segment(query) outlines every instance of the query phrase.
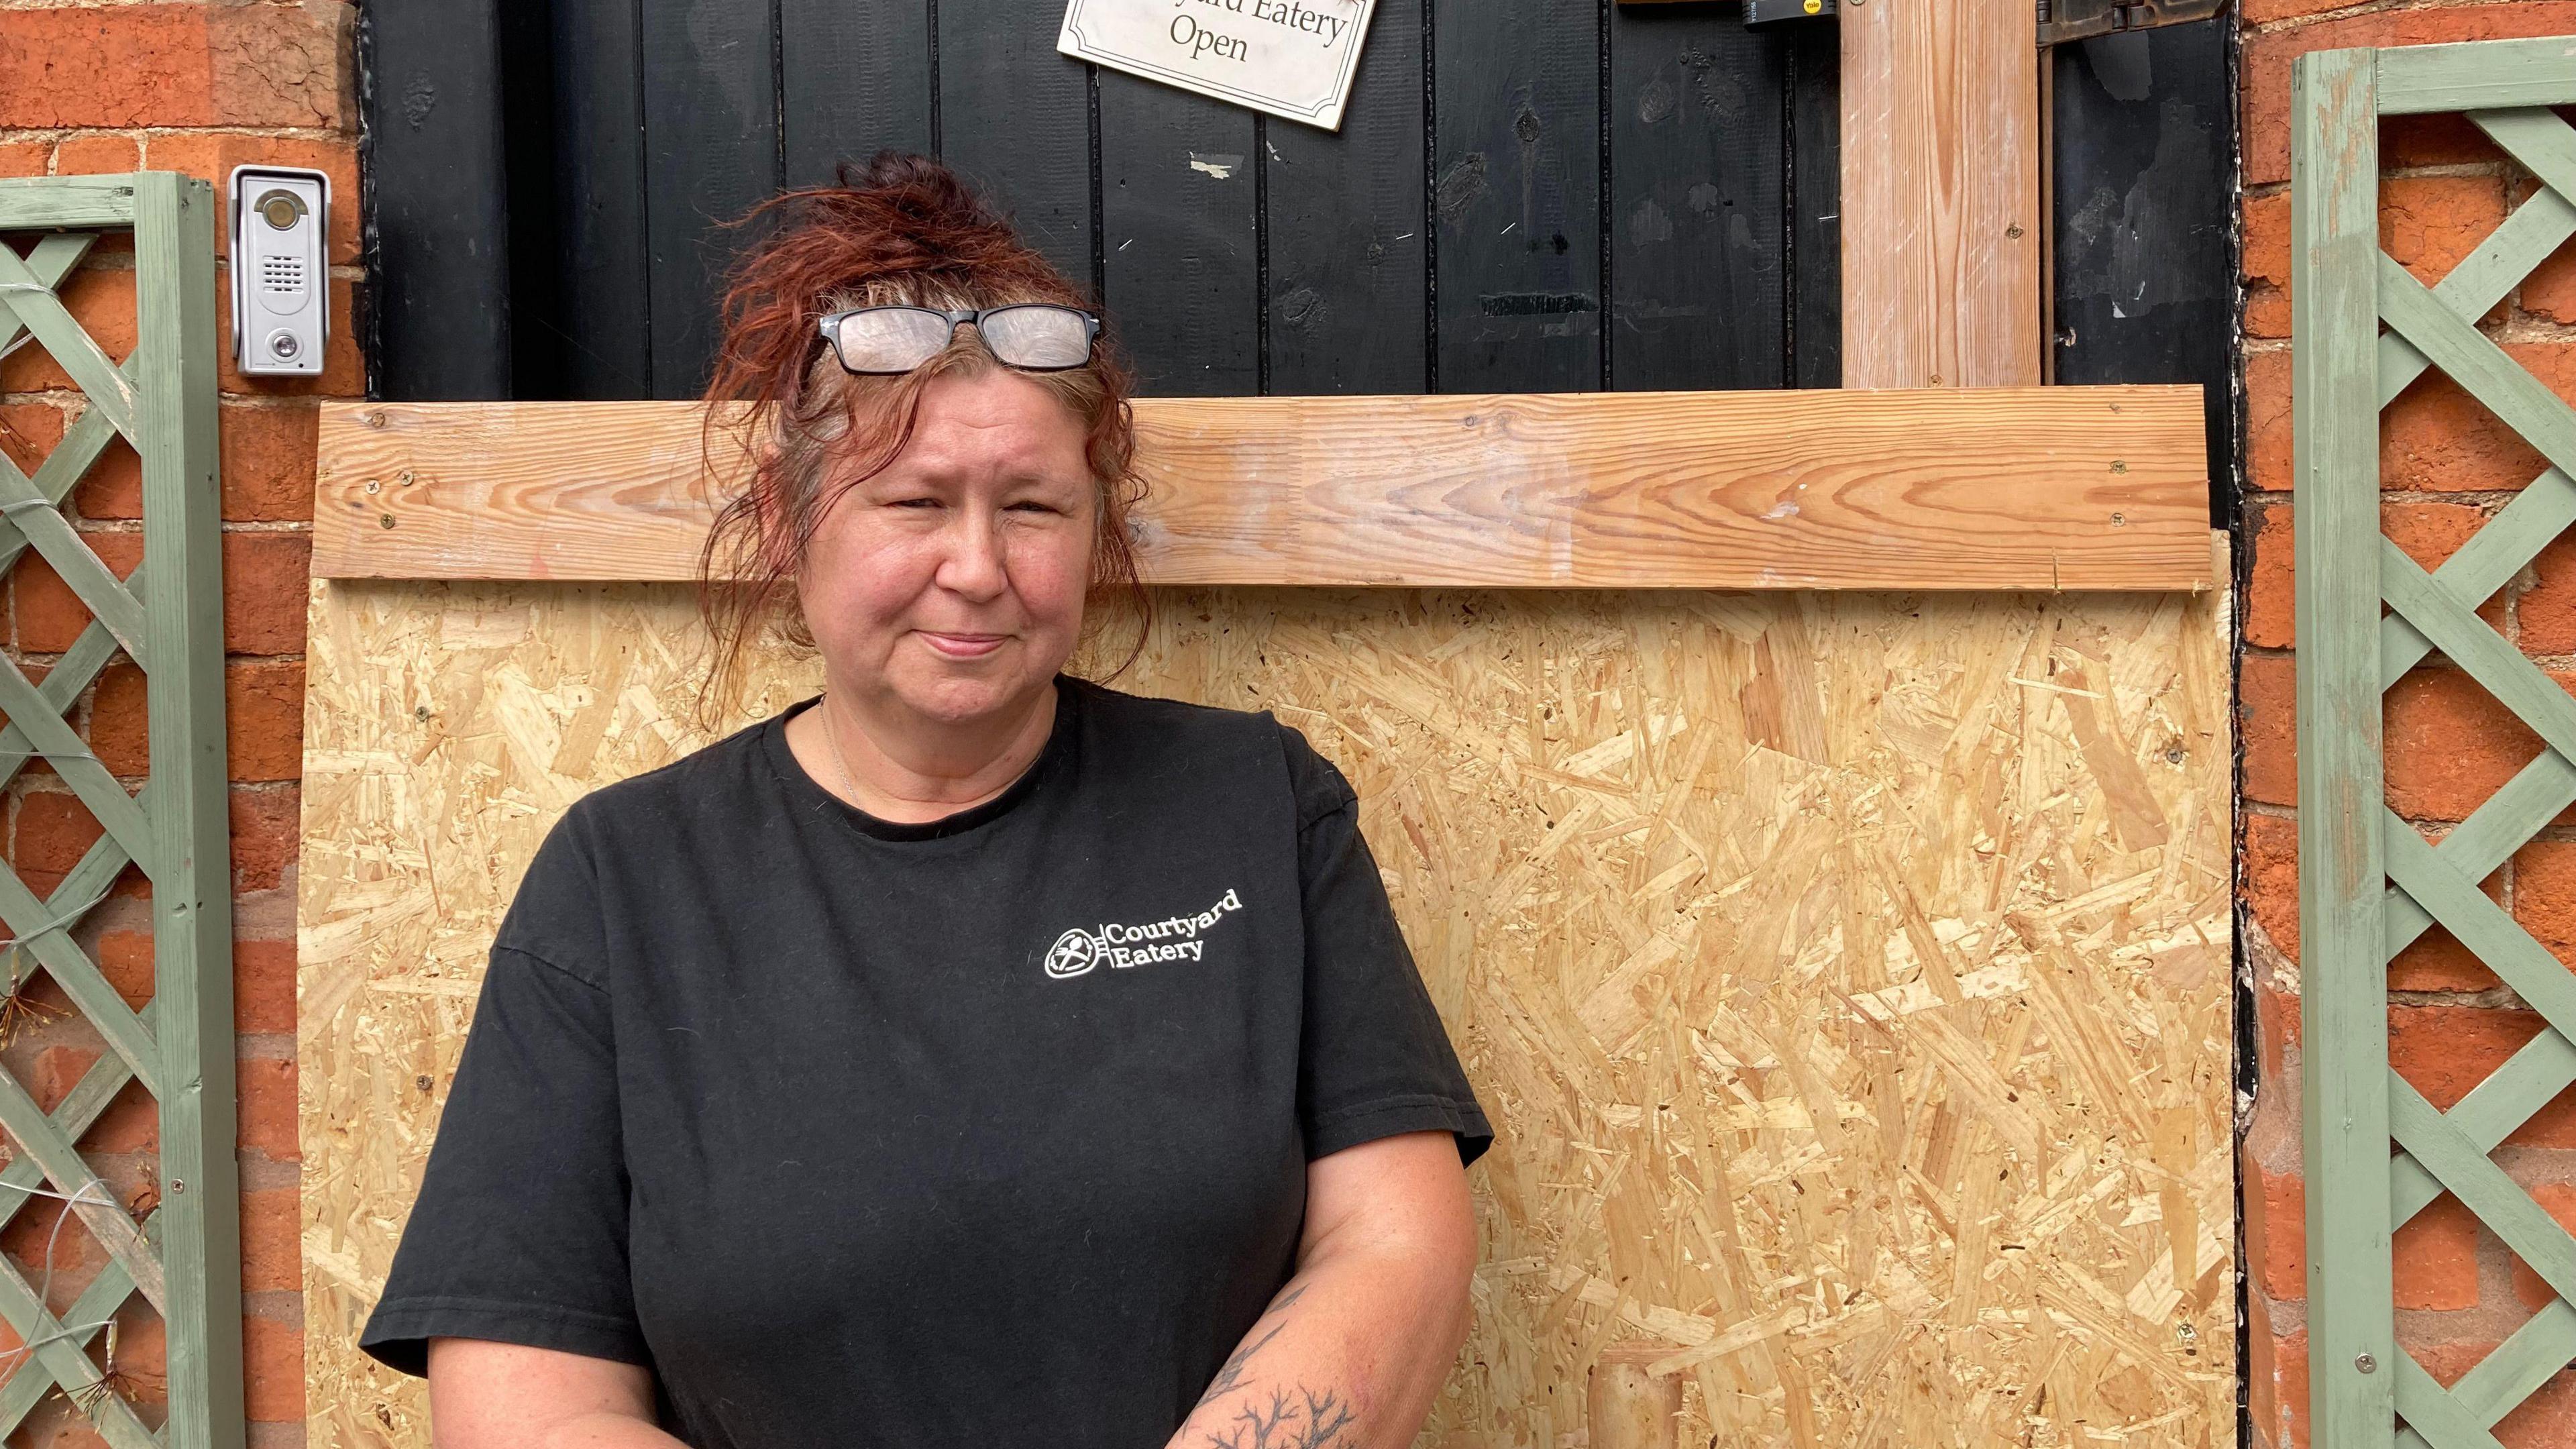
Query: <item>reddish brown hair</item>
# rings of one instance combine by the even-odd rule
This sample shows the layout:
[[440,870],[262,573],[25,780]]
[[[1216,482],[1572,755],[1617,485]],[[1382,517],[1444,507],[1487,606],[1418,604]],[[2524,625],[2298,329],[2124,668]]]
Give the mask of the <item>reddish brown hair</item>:
[[[716,646],[701,703],[707,707],[730,693],[746,643],[773,626],[799,648],[812,648],[793,586],[816,525],[838,494],[889,466],[910,440],[923,387],[932,377],[999,367],[979,341],[960,328],[944,352],[906,375],[853,375],[842,368],[817,329],[818,318],[846,307],[901,303],[962,310],[1033,301],[1085,306],[1090,301],[957,174],[928,157],[887,150],[859,168],[843,162],[834,185],[789,191],[765,202],[735,224],[761,233],[733,268],[722,302],[722,336],[710,384],[705,441],[711,476],[745,480],[721,510],[700,557],[701,605]],[[1091,602],[1121,599],[1133,605],[1137,633],[1115,676],[1140,653],[1151,605],[1137,578],[1126,513],[1144,490],[1133,469],[1132,375],[1105,334],[1089,365],[1072,370],[1021,374],[1052,393],[1081,425],[1099,504]],[[729,441],[743,451],[735,468],[719,469],[715,450]],[[1086,643],[1093,637],[1100,609],[1086,615]]]

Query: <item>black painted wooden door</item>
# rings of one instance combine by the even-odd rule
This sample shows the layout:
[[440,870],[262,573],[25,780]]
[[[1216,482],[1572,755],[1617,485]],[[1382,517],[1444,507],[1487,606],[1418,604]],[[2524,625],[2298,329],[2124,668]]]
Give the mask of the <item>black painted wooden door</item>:
[[[722,225],[779,187],[828,181],[836,162],[892,145],[936,153],[995,192],[1030,240],[1101,298],[1152,395],[1834,386],[1839,376],[1835,32],[1824,22],[1747,29],[1737,3],[1622,5],[1606,0],[1380,0],[1342,130],[1323,132],[1068,59],[1054,51],[1062,0],[545,0],[505,8],[497,66],[509,196],[497,237],[447,250],[486,274],[440,293],[434,275],[389,277],[379,354],[387,396],[685,397],[704,383],[721,270],[743,233]],[[407,20],[390,7],[375,21],[376,115],[390,115],[387,81],[475,27]],[[460,154],[396,123],[375,128],[378,212]],[[457,328],[455,308],[478,289],[505,325]]]

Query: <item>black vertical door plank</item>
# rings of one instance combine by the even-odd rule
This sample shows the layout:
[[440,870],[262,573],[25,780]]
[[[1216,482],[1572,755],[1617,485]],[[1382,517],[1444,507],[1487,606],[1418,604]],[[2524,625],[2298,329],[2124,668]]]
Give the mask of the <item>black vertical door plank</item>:
[[509,220],[510,397],[551,398],[562,396],[556,290],[558,258],[555,209],[551,6],[516,5],[500,7],[497,17],[500,59],[505,194]]
[[1268,292],[1269,391],[1276,394],[1414,393],[1426,390],[1428,296],[1426,279],[1424,82],[1420,0],[1379,0],[1338,134],[1273,118],[1266,123],[1265,179]]
[[1091,178],[1091,130],[1086,66],[1054,50],[1063,12],[1062,0],[940,0],[937,13],[938,101],[943,160],[986,188],[1012,215],[1022,235],[1080,287],[1092,285],[1096,249]]
[[1736,9],[1696,5],[1615,6],[1611,35],[1611,303],[1608,326],[1613,380],[1620,389],[1717,389],[1778,387],[1784,383],[1785,245],[1783,214],[1784,40],[1774,33],[1746,29]]
[[1788,213],[1790,386],[1802,388],[1833,388],[1841,386],[1841,242],[1839,220],[1840,63],[1837,31],[1831,22],[1789,24]]
[[553,74],[555,283],[551,314],[527,323],[544,329],[557,346],[557,397],[581,400],[619,400],[652,397],[640,54],[635,0],[557,0],[551,5]]
[[378,281],[371,301],[376,350],[370,371],[379,396],[396,400],[492,399],[510,396],[509,246],[498,25],[492,0],[454,6],[380,5],[366,7],[368,61],[366,115],[369,232],[374,251],[369,272]]
[[2231,172],[2233,108],[2228,94],[2225,19],[2149,31],[2110,35],[2056,48],[2054,87],[2054,271],[2056,375],[2060,383],[2197,382],[2204,386],[2215,519],[2223,521],[2233,457]]
[[1446,392],[1591,390],[1602,383],[1600,0],[1434,0],[1435,166],[1438,385]]
[[1105,70],[1100,74],[1101,230],[1106,298],[1145,396],[1227,396],[1255,394],[1259,383],[1255,152],[1254,112],[1177,89]]
[[723,274],[748,233],[724,227],[774,191],[779,179],[773,13],[766,0],[698,0],[688,4],[641,4],[652,386],[657,397],[688,397],[702,391],[713,359]]
[[875,0],[863,5],[847,0],[780,0],[780,85],[785,183],[792,187],[830,184],[841,160],[863,161],[885,147],[928,153],[935,149],[931,126],[933,76],[929,28],[930,0]]

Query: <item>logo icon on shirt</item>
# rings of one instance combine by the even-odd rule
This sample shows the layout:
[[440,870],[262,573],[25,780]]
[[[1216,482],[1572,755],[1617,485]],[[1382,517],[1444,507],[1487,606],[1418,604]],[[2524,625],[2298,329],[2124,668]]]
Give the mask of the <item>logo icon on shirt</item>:
[[1085,974],[1104,962],[1116,969],[1176,960],[1203,961],[1207,933],[1244,905],[1235,889],[1229,889],[1216,903],[1196,914],[1140,923],[1106,923],[1090,928],[1075,927],[1064,932],[1047,951],[1043,964],[1047,977],[1065,979]]

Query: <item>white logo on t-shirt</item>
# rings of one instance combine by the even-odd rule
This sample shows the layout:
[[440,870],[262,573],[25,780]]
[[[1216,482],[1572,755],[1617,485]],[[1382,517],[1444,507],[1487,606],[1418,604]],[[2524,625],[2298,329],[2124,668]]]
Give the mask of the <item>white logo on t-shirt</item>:
[[1192,916],[1176,916],[1138,924],[1107,923],[1086,929],[1078,927],[1065,931],[1047,951],[1043,967],[1050,978],[1065,979],[1085,974],[1103,962],[1118,969],[1176,960],[1203,961],[1206,933],[1244,905],[1233,888],[1207,909]]

